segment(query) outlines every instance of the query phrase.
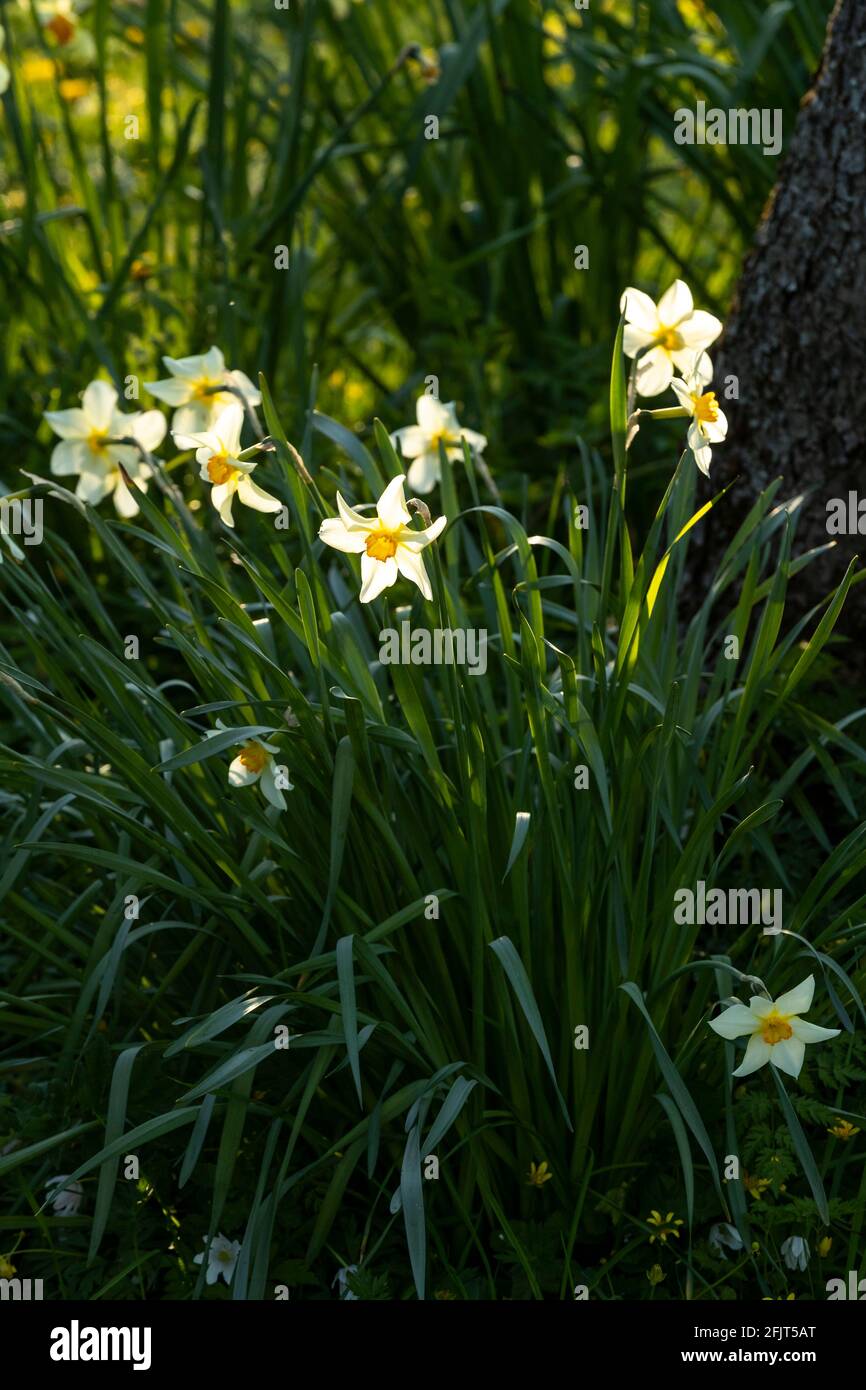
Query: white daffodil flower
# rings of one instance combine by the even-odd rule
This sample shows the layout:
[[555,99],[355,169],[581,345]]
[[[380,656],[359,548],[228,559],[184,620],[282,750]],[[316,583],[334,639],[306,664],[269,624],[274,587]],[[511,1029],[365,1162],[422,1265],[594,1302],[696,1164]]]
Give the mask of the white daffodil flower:
[[282,504],[252,481],[250,476],[257,465],[255,460],[240,460],[240,443],[244,414],[243,407],[237,402],[231,402],[219,415],[209,429],[190,435],[174,432],[174,442],[179,449],[194,449],[200,468],[200,476],[211,484],[211,500],[226,525],[233,528],[232,504],[236,493],[241,503],[258,511],[272,513],[282,510]]
[[320,526],[319,536],[329,546],[346,553],[361,554],[362,585],[359,602],[369,603],[397,581],[400,575],[416,584],[428,601],[432,598],[432,590],[421,552],[439,536],[447,524],[446,517],[440,517],[427,529],[419,531],[409,528],[410,516],[404,497],[404,476],[397,476],[391,480],[376,505],[376,515],[368,518],[347,505],[338,492],[336,498],[339,517],[326,519]]
[[797,1269],[804,1271],[809,1263],[810,1253],[808,1242],[800,1236],[793,1236],[786,1239],[780,1247],[783,1258],[787,1267],[792,1270]]
[[709,1246],[723,1259],[727,1259],[723,1246],[736,1252],[743,1248],[744,1243],[738,1231],[732,1224],[725,1222],[712,1225],[709,1234]]
[[811,975],[798,986],[775,1001],[757,996],[751,998],[748,1006],[738,1003],[728,1008],[716,1019],[709,1021],[709,1026],[724,1039],[731,1040],[743,1036],[750,1037],[744,1059],[732,1075],[742,1077],[749,1075],[768,1062],[789,1075],[797,1078],[802,1067],[806,1045],[828,1040],[838,1035],[841,1030],[823,1028],[799,1017],[811,1007],[815,986],[815,976]]
[[138,505],[122,478],[120,464],[143,492],[147,490],[149,471],[136,444],[117,441],[133,439],[149,454],[161,445],[166,431],[166,420],[158,410],[125,414],[117,408],[118,395],[115,389],[104,381],[97,380],[90,383],[82,394],[82,406],[64,410],[44,412],[44,417],[61,442],[54,447],[49,467],[55,476],[79,475],[76,496],[93,506],[111,493],[117,510],[122,517],[131,517],[139,513]]
[[720,407],[714,392],[704,392],[697,360],[686,380],[675,378],[670,382],[680,404],[692,416],[688,434],[688,444],[698,468],[705,476],[709,476],[709,469],[712,456],[712,445],[724,441],[728,431],[728,421]]
[[462,440],[466,441],[479,456],[487,446],[486,436],[461,427],[457,419],[455,403],[444,404],[433,396],[424,393],[416,402],[417,424],[399,429],[391,434],[391,441],[395,448],[399,447],[404,458],[413,460],[408,471],[408,484],[412,490],[421,494],[429,493],[441,478],[440,441],[444,447],[447,459],[454,460],[462,457]]
[[[220,1233],[213,1239],[207,1252],[208,1260],[206,1278],[206,1283],[213,1286],[221,1275],[227,1284],[230,1284],[241,1249],[241,1243],[237,1241],[231,1242]],[[203,1264],[205,1252],[201,1252],[193,1258],[195,1264]],[[205,1245],[208,1237],[204,1237]]]
[[695,311],[691,292],[683,281],[677,279],[656,305],[647,294],[630,286],[624,292],[619,306],[625,315],[623,349],[628,358],[637,358],[636,385],[638,393],[644,396],[659,395],[670,386],[675,370],[691,371],[697,354],[700,379],[708,383],[712,376],[712,367],[705,351],[719,335],[722,329],[721,321],[707,311]]
[[[243,744],[242,751],[231,763],[228,774],[229,785],[233,787],[245,787],[260,782],[262,794],[269,803],[281,811],[286,810],[286,802],[282,792],[295,789],[288,779],[286,768],[275,761],[274,755],[281,751],[277,746],[260,740],[237,740]],[[207,737],[213,737],[227,728],[218,720],[216,729],[207,731]]]
[[47,1181],[46,1188],[55,1214],[62,1217],[76,1215],[81,1205],[84,1189],[78,1181],[68,1182],[68,1175],[59,1175]]
[[172,431],[190,434],[208,430],[222,411],[238,400],[233,391],[219,388],[233,387],[240,391],[247,404],[252,407],[261,404],[261,394],[243,372],[226,369],[224,356],[218,348],[212,346],[206,354],[177,359],[165,356],[161,359],[171,375],[167,378],[145,384],[145,389],[165,403],[173,407]]

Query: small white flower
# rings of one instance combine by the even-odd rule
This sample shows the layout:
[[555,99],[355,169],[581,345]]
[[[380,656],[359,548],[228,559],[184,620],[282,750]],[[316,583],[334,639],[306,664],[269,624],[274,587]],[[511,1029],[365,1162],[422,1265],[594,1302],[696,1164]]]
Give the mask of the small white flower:
[[226,368],[224,356],[218,348],[212,346],[206,354],[177,359],[166,356],[162,359],[170,374],[168,378],[145,384],[145,389],[165,403],[173,407],[172,432],[195,433],[208,430],[222,411],[238,400],[232,391],[220,388],[233,387],[240,391],[247,404],[254,407],[261,403],[261,394],[245,374],[237,370],[231,371]]
[[781,1253],[788,1268],[792,1270],[797,1269],[804,1271],[809,1263],[810,1255],[809,1245],[805,1239],[799,1236],[791,1236],[781,1244]]
[[[241,753],[232,761],[228,773],[228,784],[233,787],[245,787],[260,783],[262,794],[269,803],[281,811],[286,810],[286,802],[282,792],[295,789],[289,780],[284,766],[277,763],[273,755],[281,752],[277,746],[260,740],[237,740],[243,744]],[[226,729],[220,720],[217,729],[207,731],[207,737],[213,737]]]
[[339,1296],[342,1301],[358,1301],[358,1296],[352,1292],[348,1285],[348,1276],[357,1272],[358,1268],[357,1264],[339,1268],[331,1285],[338,1284],[339,1288]]
[[244,413],[241,404],[234,402],[223,409],[208,430],[192,435],[175,432],[173,436],[178,449],[195,449],[201,477],[211,484],[211,500],[226,525],[233,528],[232,506],[235,493],[242,504],[262,512],[281,511],[282,504],[252,481],[250,476],[257,465],[255,460],[242,461],[239,457],[241,450],[240,442]]
[[692,371],[685,380],[674,378],[671,385],[681,406],[688,411],[691,418],[688,434],[688,443],[700,471],[708,477],[712,453],[711,445],[722,442],[726,437],[728,430],[728,421],[720,407],[714,392],[704,392],[696,361]]
[[395,448],[399,445],[404,458],[413,460],[407,474],[409,487],[416,493],[428,494],[440,480],[441,468],[439,444],[443,444],[447,459],[453,460],[462,458],[462,441],[465,440],[476,453],[481,454],[487,445],[487,437],[461,427],[457,419],[455,403],[443,403],[433,396],[424,393],[416,402],[417,424],[399,429],[391,434],[391,441]]
[[157,410],[125,414],[117,408],[118,396],[116,390],[104,381],[94,380],[83,391],[81,406],[65,410],[44,412],[44,417],[61,442],[55,446],[51,456],[50,469],[55,476],[79,475],[76,496],[93,506],[112,493],[116,509],[123,518],[138,514],[138,505],[122,478],[120,464],[143,492],[147,490],[149,471],[136,444],[116,442],[131,437],[149,454],[161,445],[166,431],[166,418]]
[[60,1175],[48,1180],[46,1186],[55,1214],[62,1217],[75,1215],[81,1206],[84,1190],[82,1185],[78,1181],[68,1182],[68,1175]]
[[416,531],[409,527],[410,516],[404,497],[404,477],[398,476],[391,480],[376,505],[376,516],[366,517],[347,505],[338,492],[336,498],[340,517],[327,519],[320,525],[319,536],[328,545],[343,552],[361,554],[362,586],[359,599],[363,603],[371,602],[402,575],[417,585],[426,599],[432,599],[432,591],[421,552],[439,536],[447,524],[446,517],[439,517],[427,530]]
[[712,1225],[709,1234],[709,1245],[721,1258],[727,1259],[723,1246],[735,1251],[743,1248],[744,1243],[738,1231],[732,1224],[725,1222]]
[[775,1001],[754,995],[747,1006],[738,1003],[728,1008],[717,1018],[709,1021],[709,1026],[722,1037],[729,1040],[748,1035],[749,1039],[744,1059],[732,1075],[742,1077],[747,1076],[769,1062],[785,1073],[797,1078],[802,1067],[806,1045],[837,1037],[841,1030],[823,1028],[799,1017],[811,1007],[815,985],[814,975],[810,975],[798,986]]
[[[213,1240],[207,1252],[208,1260],[206,1278],[206,1283],[213,1286],[221,1275],[227,1284],[230,1284],[242,1245],[237,1241],[231,1242],[220,1233]],[[193,1258],[195,1264],[202,1264],[206,1252],[201,1252]],[[205,1245],[208,1237],[204,1237]]]
[[704,311],[695,311],[691,292],[682,280],[676,280],[656,305],[647,294],[630,286],[623,292],[620,307],[625,314],[623,349],[628,358],[638,358],[636,373],[637,392],[644,396],[657,396],[670,386],[675,370],[691,371],[697,353],[700,379],[707,382],[712,378],[712,368],[705,351],[720,334],[723,325],[716,317]]

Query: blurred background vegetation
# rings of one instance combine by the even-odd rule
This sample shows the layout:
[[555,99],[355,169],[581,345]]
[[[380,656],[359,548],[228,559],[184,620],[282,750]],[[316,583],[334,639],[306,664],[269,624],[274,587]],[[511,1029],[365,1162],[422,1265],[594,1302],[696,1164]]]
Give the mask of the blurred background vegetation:
[[[722,316],[780,163],[752,147],[676,146],[673,112],[695,104],[782,108],[787,138],[820,56],[830,0],[596,0],[583,12],[564,0],[439,0],[409,9],[395,0],[292,0],[290,6],[152,0],[127,5],[98,0],[78,13],[64,0],[0,4],[11,78],[0,123],[0,323],[5,349],[0,367],[0,434],[8,469],[44,464],[48,432],[35,437],[43,408],[68,404],[102,364],[120,385],[129,374],[153,380],[161,352],[184,356],[218,341],[233,366],[267,372],[283,421],[299,437],[309,403],[361,432],[375,414],[393,428],[414,419],[412,401],[428,375],[438,376],[441,398],[461,402],[460,420],[488,434],[493,472],[521,479],[553,475],[577,433],[591,444],[605,442],[611,327],[626,283],[659,291],[679,274],[701,304]],[[666,441],[664,457],[643,461],[644,472],[671,468]],[[575,269],[576,246],[588,247],[589,269]],[[438,140],[425,137],[429,116],[439,118]],[[274,266],[280,246],[288,248],[289,269]]]

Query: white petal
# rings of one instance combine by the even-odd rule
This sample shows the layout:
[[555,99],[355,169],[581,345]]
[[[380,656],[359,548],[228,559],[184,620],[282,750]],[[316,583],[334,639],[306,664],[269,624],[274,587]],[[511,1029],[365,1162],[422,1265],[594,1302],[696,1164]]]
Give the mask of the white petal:
[[450,407],[445,405],[433,395],[426,393],[419,397],[416,403],[416,413],[417,423],[424,435],[428,437],[448,429],[452,423],[456,426],[456,417],[453,413],[453,403]]
[[718,338],[723,326],[720,320],[710,313],[703,311],[696,311],[678,325],[678,331],[683,341],[685,346],[694,350],[707,348]]
[[811,1006],[814,995],[815,985],[815,976],[810,974],[801,984],[784,994],[774,1002],[778,1013],[789,1016],[806,1014]]
[[209,406],[198,400],[193,400],[181,406],[174,413],[172,419],[172,431],[176,434],[194,434],[198,432],[207,430],[211,420],[211,410]]
[[775,1010],[775,1002],[762,996],[752,996],[749,1001],[749,1008],[753,1015],[758,1019],[762,1019]]
[[233,400],[231,404],[221,409],[213,424],[213,433],[219,438],[223,452],[232,457],[236,457],[240,450],[240,441],[244,415],[243,405]]
[[390,481],[376,504],[377,515],[384,527],[394,530],[408,523],[411,518],[405,503],[404,490],[405,476],[399,475]]
[[[127,519],[136,516],[140,510],[138,502],[121,477],[114,490],[113,497],[116,510],[120,516]],[[136,484],[142,491],[146,491],[146,483],[139,479],[135,479]]]
[[144,383],[144,389],[156,398],[173,407],[181,406],[189,401],[192,395],[192,387],[188,381],[178,377],[171,377],[150,383]]
[[644,396],[654,396],[660,394],[669,387],[673,378],[673,366],[669,356],[661,347],[655,347],[637,362],[636,384],[638,393]]
[[379,561],[364,553],[361,560],[362,586],[360,594],[360,602],[365,603],[371,602],[388,587],[394,584],[398,577],[398,567],[395,559],[390,557],[384,561]]
[[770,1050],[770,1062],[780,1070],[794,1077],[798,1076],[802,1067],[805,1054],[805,1043],[795,1036],[779,1042],[772,1046]]
[[247,476],[242,476],[237,482],[238,497],[242,504],[261,512],[271,513],[282,511],[282,503],[277,499],[262,489]]
[[658,334],[657,330],[646,330],[631,324],[625,324],[623,338],[623,349],[626,356],[630,358],[635,358],[640,350],[651,345],[657,340]]
[[165,437],[167,426],[165,416],[159,410],[151,410],[140,413],[132,425],[132,435],[148,452],[152,452],[158,448]]
[[232,512],[232,505],[236,488],[231,483],[215,484],[211,492],[211,501],[218,511],[223,522],[230,527],[234,527]]
[[344,553],[360,553],[365,550],[367,536],[366,532],[351,531],[346,528],[340,519],[334,518],[328,518],[321,523],[318,533],[323,542]]
[[691,292],[686,284],[678,278],[664,294],[658,304],[658,318],[665,327],[671,327],[680,325],[682,320],[686,319],[693,314],[694,304]]
[[90,383],[84,391],[82,401],[84,412],[92,428],[105,432],[109,432],[118,398],[116,390],[105,381],[97,380]]
[[430,493],[440,480],[441,474],[441,463],[438,450],[421,453],[411,464],[408,471],[407,479],[410,490],[413,494],[424,495]]
[[706,423],[705,430],[707,437],[711,443],[718,443],[724,441],[728,432],[728,419],[720,409],[716,421]]
[[432,591],[422,555],[417,552],[409,551],[406,547],[400,545],[395,556],[400,574],[405,578],[416,584],[427,601],[432,599]]
[[424,530],[420,531],[412,531],[405,527],[401,534],[399,540],[400,547],[416,552],[421,551],[438,538],[447,525],[447,517],[440,517]]
[[250,770],[242,760],[242,754],[239,754],[231,763],[228,773],[228,782],[233,787],[242,787],[251,785],[258,781],[262,773]]
[[413,459],[422,454],[425,448],[426,436],[419,426],[411,425],[394,431],[390,436],[391,441],[395,449],[399,449],[404,458]]
[[720,1036],[729,1040],[745,1035],[750,1035],[756,1031],[759,1025],[757,1020],[749,1008],[742,1004],[738,1004],[724,1010],[718,1017],[709,1021],[709,1026]]
[[79,473],[86,467],[90,457],[90,451],[85,443],[79,440],[64,439],[53,448],[50,463],[50,471],[56,476],[66,476]]
[[98,504],[112,489],[116,482],[112,470],[97,470],[93,469],[81,474],[76,490],[76,496],[81,500],[93,505]]
[[660,327],[659,312],[653,300],[645,293],[630,286],[623,293],[620,303],[620,310],[625,313],[626,323],[654,336],[658,334]]
[[684,380],[674,377],[670,384],[681,406],[688,410],[692,416],[695,410],[695,406],[689,386]]
[[822,1027],[799,1018],[792,1018],[790,1024],[795,1038],[806,1044],[812,1044],[828,1040],[839,1035],[841,1030]]
[[56,434],[62,439],[79,440],[86,439],[90,432],[91,427],[83,410],[78,407],[57,411],[44,411],[44,417]]
[[261,791],[267,801],[281,811],[286,809],[286,802],[282,790],[276,786],[276,774],[274,762],[270,760],[262,772],[261,781]]
[[772,1047],[764,1041],[759,1033],[754,1033],[749,1041],[744,1059],[740,1065],[731,1075],[741,1077],[749,1075],[767,1063],[770,1059]]
[[232,386],[240,389],[245,399],[250,406],[257,406],[261,404],[262,398],[261,393],[248,376],[240,370],[234,369],[228,373],[228,378]]
[[[483,435],[477,432],[466,429],[461,429],[460,434],[461,440],[465,440],[469,444],[470,449],[479,454],[483,453],[487,446],[487,438]],[[460,453],[462,456],[462,449]]]
[[355,532],[361,531],[364,535],[376,527],[376,520],[365,516],[347,504],[338,491],[336,497],[337,508],[342,523],[346,529]]

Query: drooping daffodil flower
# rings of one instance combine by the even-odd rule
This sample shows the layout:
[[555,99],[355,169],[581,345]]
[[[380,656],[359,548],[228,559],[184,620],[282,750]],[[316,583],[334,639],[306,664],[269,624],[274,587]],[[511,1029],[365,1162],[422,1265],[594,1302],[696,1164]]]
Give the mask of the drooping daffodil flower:
[[638,359],[636,369],[636,387],[639,394],[646,397],[659,395],[671,385],[675,370],[691,372],[697,354],[700,379],[707,383],[712,377],[712,367],[705,351],[723,331],[721,321],[707,311],[695,310],[691,291],[683,281],[677,279],[657,304],[645,293],[630,286],[622,295],[620,307],[625,316],[623,347],[626,357]]
[[173,408],[172,431],[191,434],[209,429],[222,411],[239,400],[235,392],[239,391],[247,405],[253,407],[261,404],[261,394],[246,375],[240,370],[227,370],[223,353],[216,347],[211,347],[207,353],[178,359],[165,355],[162,359],[171,376],[151,383],[144,383],[146,390]]
[[738,1003],[728,1008],[715,1019],[709,1020],[709,1026],[727,1041],[746,1035],[749,1039],[744,1059],[732,1075],[740,1077],[749,1075],[768,1062],[789,1075],[797,1078],[802,1067],[806,1045],[828,1040],[838,1035],[841,1030],[824,1028],[804,1020],[801,1016],[811,1007],[815,986],[814,976],[810,975],[801,984],[774,1000],[753,995],[748,1006]]
[[95,380],[83,392],[81,406],[58,411],[46,411],[43,416],[61,441],[51,454],[50,469],[55,476],[79,475],[75,496],[93,506],[111,493],[117,510],[122,517],[133,517],[140,508],[123,480],[120,464],[142,492],[147,490],[149,471],[140,449],[151,453],[161,444],[166,432],[166,420],[158,410],[125,414],[117,408],[118,393],[105,381]]
[[194,434],[174,432],[173,437],[178,449],[195,449],[201,478],[211,484],[211,500],[225,525],[234,528],[232,509],[235,493],[243,505],[262,512],[272,513],[282,510],[282,504],[252,481],[250,476],[257,465],[255,460],[242,460],[240,443],[244,414],[243,407],[237,402],[233,402],[224,409],[209,428]]
[[[259,739],[239,739],[243,749],[232,762],[228,772],[228,784],[234,788],[250,786],[260,782],[262,794],[269,803],[281,811],[285,810],[287,804],[282,792],[295,789],[289,780],[286,767],[276,762],[275,755],[281,751],[277,746]],[[207,731],[207,737],[214,737],[226,731],[226,727],[218,720],[216,729]]]
[[[230,1241],[220,1233],[213,1239],[207,1252],[207,1262],[206,1283],[213,1286],[221,1275],[225,1280],[226,1284],[230,1284],[241,1249],[241,1243],[237,1241]],[[199,1265],[203,1263],[205,1256],[204,1250],[194,1257],[194,1263]]]
[[447,525],[447,518],[441,517],[424,530],[414,530],[409,526],[410,518],[404,495],[405,477],[397,476],[390,481],[377,503],[375,516],[365,516],[347,505],[338,492],[336,498],[339,516],[322,521],[318,535],[327,545],[346,553],[360,554],[362,583],[359,601],[369,603],[397,581],[400,575],[416,584],[426,599],[432,599],[432,590],[421,552],[439,536]]
[[688,444],[698,468],[705,476],[709,476],[709,469],[712,456],[712,445],[723,441],[727,437],[728,421],[718,402],[715,393],[703,391],[704,383],[698,373],[698,361],[686,379],[672,378],[671,386],[682,408],[686,410],[691,418],[688,434]]
[[416,402],[417,424],[401,428],[391,434],[391,441],[395,448],[399,447],[404,458],[412,461],[407,477],[409,488],[421,494],[430,493],[441,477],[441,462],[439,444],[443,445],[447,459],[461,459],[463,439],[480,456],[487,444],[486,436],[462,427],[457,420],[455,403],[443,403],[434,396],[424,393]]

